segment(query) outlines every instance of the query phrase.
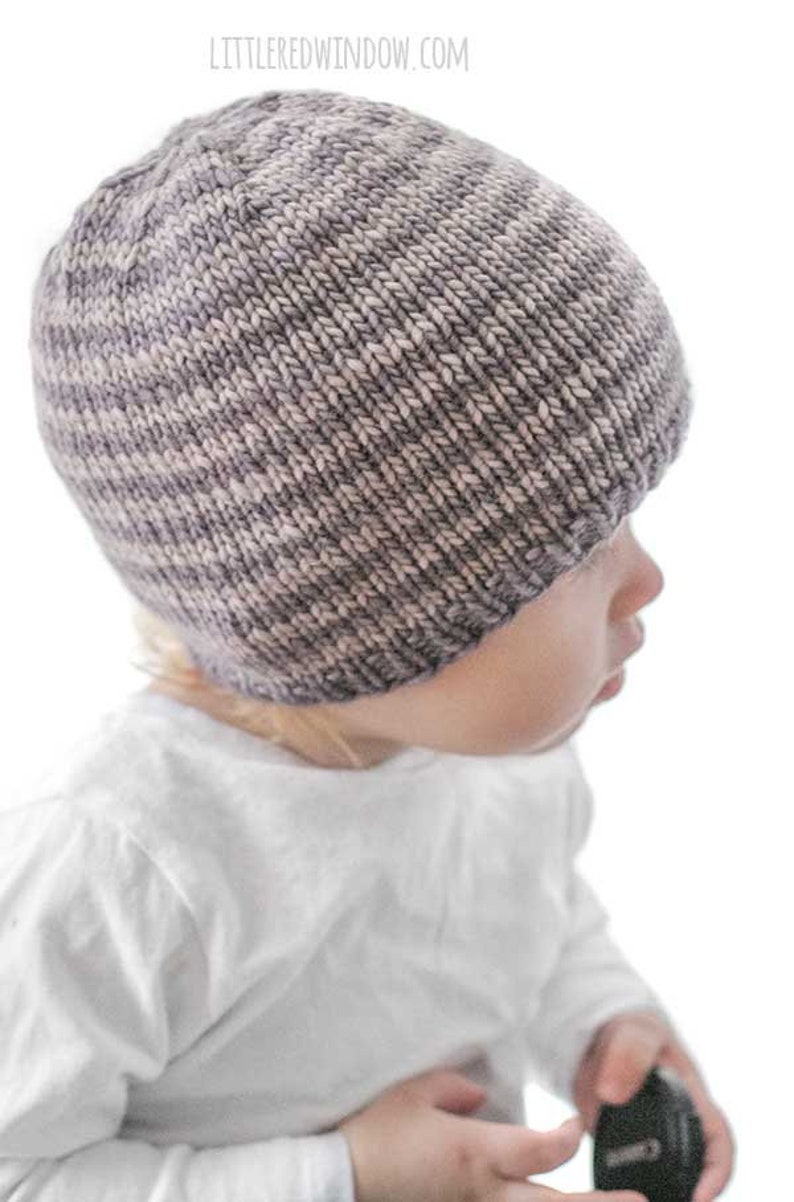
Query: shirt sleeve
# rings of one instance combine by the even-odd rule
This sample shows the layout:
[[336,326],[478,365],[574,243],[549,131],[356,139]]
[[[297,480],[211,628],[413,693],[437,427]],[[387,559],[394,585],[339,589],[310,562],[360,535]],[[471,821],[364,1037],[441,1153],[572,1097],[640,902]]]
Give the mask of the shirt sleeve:
[[593,804],[590,787],[571,748],[574,769],[568,844],[568,923],[559,958],[541,993],[540,1006],[527,1033],[527,1049],[534,1077],[541,1085],[567,1103],[574,1105],[573,1086],[578,1065],[597,1029],[616,1014],[637,1009],[651,1009],[673,1025],[660,999],[630,963],[611,934],[608,913],[592,887],[573,862],[586,840],[592,822]]
[[117,1137],[123,1122],[130,1083],[154,1080],[213,1020],[207,1012],[207,962],[191,914],[177,890],[132,836],[115,825],[53,797],[0,812],[0,1106],[0,1202],[162,1202],[355,1202],[348,1140],[338,1131],[196,1150],[187,1144],[160,1146]]

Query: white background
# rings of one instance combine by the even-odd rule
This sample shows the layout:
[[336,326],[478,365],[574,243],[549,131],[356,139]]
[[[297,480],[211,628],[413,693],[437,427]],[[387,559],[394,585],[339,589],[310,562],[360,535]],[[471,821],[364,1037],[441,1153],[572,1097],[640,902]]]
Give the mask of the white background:
[[[146,679],[131,666],[130,604],[46,459],[35,429],[27,350],[30,292],[40,259],[99,180],[153,147],[176,120],[270,87],[320,86],[402,103],[500,145],[578,195],[621,231],[659,284],[681,336],[695,390],[695,414],[684,454],[632,520],[635,531],[663,568],[666,589],[645,613],[646,646],[629,665],[624,692],[592,712],[577,741],[597,798],[595,824],[581,862],[613,916],[613,934],[670,1008],[735,1129],[740,1154],[726,1200],[778,1198],[790,1189],[789,1087],[792,1071],[791,914],[791,549],[792,545],[791,190],[787,176],[791,136],[790,45],[782,30],[782,6],[662,3],[420,4],[368,11],[356,5],[154,4],[94,5],[27,6],[7,32],[4,71],[4,268],[2,281],[5,381],[2,411],[3,707],[2,805],[29,796],[39,776],[100,712]],[[210,38],[237,35],[390,35],[417,40],[427,32],[468,40],[469,71],[221,71],[209,66]],[[589,1188],[591,1141],[586,1137],[575,1159],[542,1180],[562,1191]],[[549,1128],[570,1110],[532,1085],[527,1091],[531,1126]]]

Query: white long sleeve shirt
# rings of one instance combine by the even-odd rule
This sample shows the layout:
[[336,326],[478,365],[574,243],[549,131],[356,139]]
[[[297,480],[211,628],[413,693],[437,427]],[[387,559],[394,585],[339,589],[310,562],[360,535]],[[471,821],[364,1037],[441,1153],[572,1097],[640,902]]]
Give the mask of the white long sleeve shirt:
[[613,941],[604,909],[573,863],[592,819],[592,798],[571,740],[542,754],[480,757],[409,748],[374,768],[330,770],[161,694],[141,689],[101,717],[41,794],[0,814],[0,1202],[354,1202],[350,1148],[336,1125],[394,1083],[434,1067],[451,1066],[489,1090],[477,1118],[524,1124],[523,1087],[533,1079],[569,1102],[579,1057],[597,1027],[614,1014],[640,1005],[665,1010]]

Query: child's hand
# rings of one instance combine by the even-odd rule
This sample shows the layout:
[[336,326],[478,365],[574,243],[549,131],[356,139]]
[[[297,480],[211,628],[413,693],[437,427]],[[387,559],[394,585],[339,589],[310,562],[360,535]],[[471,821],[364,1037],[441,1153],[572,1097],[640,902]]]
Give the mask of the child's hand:
[[573,1202],[645,1202],[644,1196],[633,1191],[600,1191],[569,1195],[525,1179],[532,1173],[546,1173],[573,1157],[583,1135],[581,1120],[575,1116],[552,1131],[540,1132],[524,1127],[462,1117],[484,1104],[486,1092],[452,1069],[437,1069],[397,1083],[336,1127],[348,1140],[354,1172],[356,1202],[468,1202],[545,1202],[556,1197]]
[[598,1029],[579,1065],[574,1083],[574,1099],[588,1131],[593,1134],[600,1104],[626,1104],[640,1088],[650,1070],[657,1064],[670,1066],[678,1075],[687,1089],[702,1124],[705,1143],[705,1166],[692,1197],[692,1202],[710,1202],[722,1192],[732,1173],[735,1149],[732,1133],[725,1115],[713,1102],[697,1069],[677,1035],[658,1013],[648,1010],[638,1010],[617,1015]]

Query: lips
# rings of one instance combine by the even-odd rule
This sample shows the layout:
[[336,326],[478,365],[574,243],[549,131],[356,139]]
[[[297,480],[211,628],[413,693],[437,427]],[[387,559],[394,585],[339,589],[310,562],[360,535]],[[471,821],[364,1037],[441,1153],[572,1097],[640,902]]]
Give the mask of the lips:
[[634,632],[632,641],[624,655],[621,664],[640,650],[645,641],[645,630],[640,620],[635,618],[634,621]]
[[607,681],[596,696],[596,700],[606,699],[612,696],[621,689],[624,681],[624,669],[621,667],[609,677]]
[[639,619],[635,618],[633,638],[631,643],[618,664],[609,675],[598,696],[606,693],[610,696],[613,691],[617,691],[622,683],[625,662],[639,651],[645,642],[645,630]]

